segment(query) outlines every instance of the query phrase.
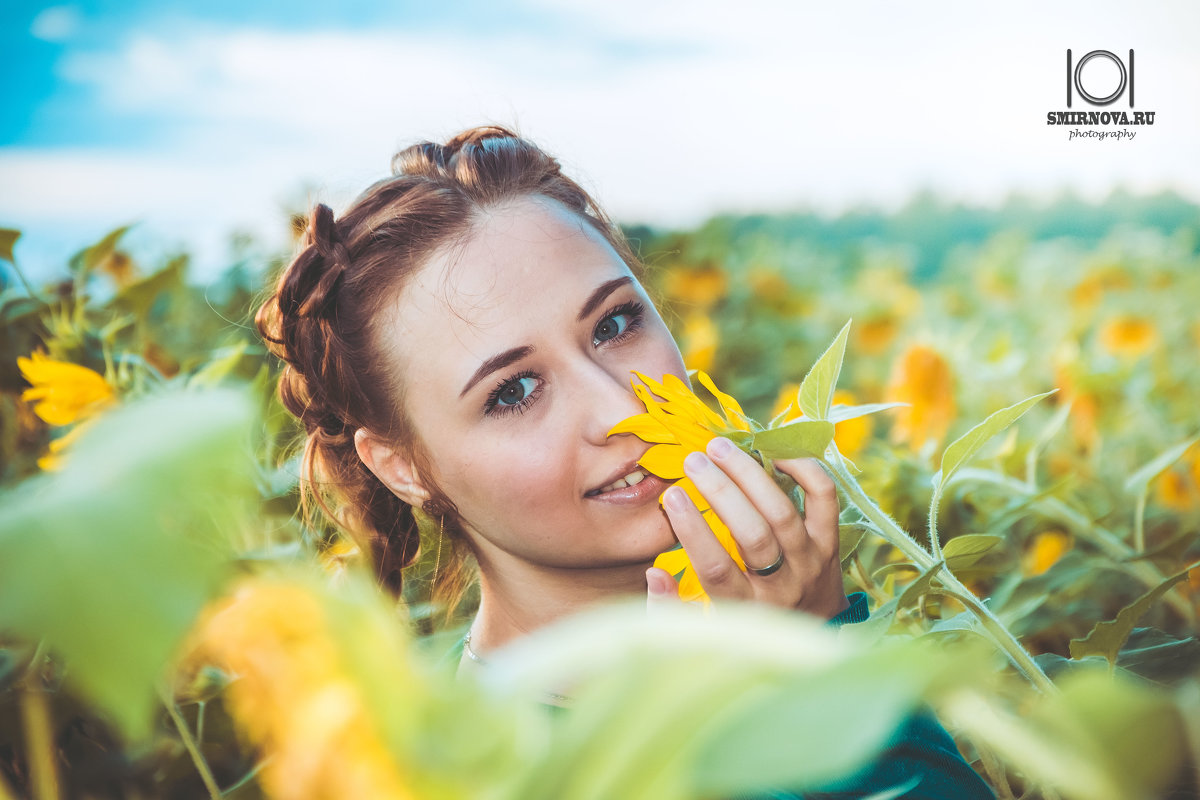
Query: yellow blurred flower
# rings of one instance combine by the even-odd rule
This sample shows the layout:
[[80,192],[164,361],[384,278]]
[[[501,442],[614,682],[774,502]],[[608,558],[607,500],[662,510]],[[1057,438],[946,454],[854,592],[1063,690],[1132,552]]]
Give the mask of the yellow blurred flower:
[[706,313],[696,311],[686,317],[681,338],[682,342],[681,352],[684,362],[689,369],[706,371],[712,368],[719,343],[719,332],[716,325]]
[[1051,529],[1037,534],[1032,543],[1026,551],[1023,563],[1025,573],[1031,576],[1043,574],[1051,568],[1065,553],[1071,549],[1071,539],[1069,535],[1060,530]]
[[664,275],[663,286],[672,300],[706,310],[725,296],[727,289],[727,278],[722,270],[714,266],[690,267],[681,265],[670,269]]
[[[689,453],[704,450],[710,440],[718,436],[749,432],[751,428],[748,419],[735,399],[719,390],[705,372],[697,372],[697,379],[719,402],[724,416],[709,409],[682,380],[672,375],[664,376],[662,383],[635,372],[642,385],[634,384],[634,391],[646,408],[646,413],[633,416],[617,424],[608,434],[630,433],[654,445],[639,460],[639,465],[660,478],[672,481],[686,492],[698,508],[718,539],[740,568],[746,568],[731,533],[684,472],[683,461]],[[676,548],[659,556],[654,564],[678,578],[680,597],[686,601],[708,601],[684,549]]]
[[781,414],[787,413],[785,421],[801,417],[797,404],[797,395],[799,388],[799,383],[786,383],[780,390],[771,411],[771,418],[773,419]]
[[248,580],[225,606],[210,612],[198,631],[200,653],[237,676],[226,690],[227,703],[239,728],[266,757],[259,778],[266,795],[277,800],[312,798],[411,798],[416,795],[405,785],[373,715],[372,700],[354,680],[337,644],[334,625],[319,597],[301,584],[262,578]]
[[65,451],[74,444],[88,427],[88,423],[84,422],[74,427],[64,435],[52,440],[47,453],[37,459],[37,464],[40,469],[47,471],[55,471],[61,469],[65,460]]
[[[869,440],[875,424],[869,414],[838,422],[835,426],[835,442],[840,452],[848,457],[853,458]],[[772,420],[781,414],[785,415],[783,421],[788,422],[804,418],[798,407],[797,396],[800,384],[788,383],[780,390],[771,413]],[[857,399],[849,390],[835,390],[832,400],[833,405],[857,405]]]
[[1089,271],[1079,283],[1071,290],[1070,297],[1071,303],[1076,307],[1082,309],[1088,309],[1097,305],[1105,293],[1114,290],[1127,289],[1132,285],[1129,276],[1120,266],[1110,265]]
[[[835,442],[840,452],[851,458],[855,457],[870,439],[874,426],[873,417],[866,415],[838,422],[835,426]],[[857,401],[854,395],[846,390],[836,390],[833,397],[833,405],[856,405]]]
[[856,334],[858,348],[864,353],[873,355],[882,352],[891,344],[899,330],[899,323],[895,316],[885,313],[870,317],[857,327]]
[[787,280],[778,270],[760,266],[751,270],[747,278],[747,282],[751,290],[759,300],[772,304],[787,298],[792,290]]
[[1109,353],[1124,357],[1137,357],[1147,352],[1158,342],[1158,332],[1153,322],[1136,316],[1125,315],[1111,319],[1100,329],[1099,338],[1102,345]]
[[101,375],[90,369],[72,363],[53,360],[40,351],[36,351],[29,357],[18,357],[17,361],[21,374],[32,385],[22,393],[21,400],[35,402],[34,412],[47,423],[58,426],[68,425],[95,412],[114,399],[114,391]]
[[939,443],[945,436],[956,413],[953,373],[947,361],[938,353],[927,346],[913,344],[895,362],[886,395],[887,401],[907,403],[908,407],[901,407],[895,410],[891,438],[898,443],[907,443],[914,449],[920,449],[929,439]]
[[1197,491],[1197,485],[1193,484],[1191,477],[1180,470],[1172,468],[1165,471],[1161,474],[1156,482],[1156,493],[1159,503],[1165,507],[1177,511],[1188,511],[1195,507],[1199,499]]

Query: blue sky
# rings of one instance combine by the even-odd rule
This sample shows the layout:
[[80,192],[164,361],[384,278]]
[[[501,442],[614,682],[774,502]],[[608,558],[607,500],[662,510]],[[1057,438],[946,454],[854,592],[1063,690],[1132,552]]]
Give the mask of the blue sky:
[[[1042,3],[1020,0],[997,6],[934,0],[916,4],[685,0],[609,0],[605,3],[523,2],[176,2],[7,3],[0,6],[0,187],[0,225],[24,230],[17,257],[34,272],[46,272],[110,227],[137,221],[133,241],[149,253],[187,247],[210,270],[227,260],[230,231],[250,231],[270,247],[285,242],[284,211],[320,200],[339,207],[386,170],[397,148],[487,121],[511,125],[548,147],[619,219],[688,226],[714,212],[812,207],[834,212],[859,203],[894,206],[922,188],[972,202],[996,202],[1012,191],[1048,196],[1066,188],[1096,198],[1120,185],[1138,192],[1170,188],[1200,200],[1200,4],[1183,0]],[[1044,124],[1046,111],[1063,109],[1063,62],[1068,46],[1077,54],[1100,48],[1137,52],[1137,108],[1158,112],[1155,126],[1141,129],[1133,141],[1068,141],[1067,130]],[[1105,83],[1103,59],[1091,64],[1090,81]]]

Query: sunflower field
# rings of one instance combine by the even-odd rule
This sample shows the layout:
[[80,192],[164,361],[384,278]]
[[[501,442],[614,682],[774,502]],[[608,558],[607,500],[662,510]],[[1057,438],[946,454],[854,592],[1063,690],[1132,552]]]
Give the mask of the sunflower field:
[[[932,709],[999,798],[1183,798],[1200,796],[1200,313],[1200,208],[1174,195],[1116,195],[1100,203],[1011,199],[996,209],[967,208],[921,194],[897,211],[716,217],[693,230],[625,229],[647,265],[643,277],[693,369],[707,373],[695,391],[734,440],[767,458],[806,452],[821,459],[841,490],[844,586],[868,594],[871,619],[833,632],[809,620],[747,607],[646,615],[644,605],[607,607],[554,625],[494,658],[485,680],[456,680],[444,657],[472,617],[472,595],[448,609],[428,595],[440,551],[424,546],[398,603],[384,594],[351,541],[299,513],[299,429],[274,395],[279,369],[253,331],[252,313],[289,253],[264,253],[242,240],[218,278],[194,281],[185,253],[151,264],[124,245],[124,227],[76,254],[51,280],[33,281],[21,270],[19,230],[0,234],[0,798],[720,798],[827,785],[865,765],[915,708]],[[679,387],[659,386],[658,398],[682,408],[696,398]],[[568,712],[547,711],[547,688],[570,695]]]

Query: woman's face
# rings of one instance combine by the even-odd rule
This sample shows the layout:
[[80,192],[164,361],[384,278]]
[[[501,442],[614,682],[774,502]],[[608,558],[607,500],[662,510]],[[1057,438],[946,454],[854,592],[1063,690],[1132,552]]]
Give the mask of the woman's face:
[[544,568],[602,568],[646,564],[675,541],[657,500],[667,484],[638,470],[636,462],[650,446],[628,434],[606,437],[613,424],[644,409],[631,390],[631,369],[657,378],[670,373],[687,380],[678,347],[643,290],[616,252],[593,228],[557,202],[540,196],[517,199],[486,213],[463,246],[442,248],[405,286],[388,327],[404,384],[404,409],[432,464],[429,478],[457,507],[484,566],[509,558]]

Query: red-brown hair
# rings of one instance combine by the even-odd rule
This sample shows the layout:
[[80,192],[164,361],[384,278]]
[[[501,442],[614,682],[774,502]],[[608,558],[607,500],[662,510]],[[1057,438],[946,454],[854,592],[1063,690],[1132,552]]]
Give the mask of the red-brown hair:
[[[434,455],[425,452],[403,409],[404,376],[394,374],[394,361],[382,345],[384,333],[379,327],[407,281],[438,249],[467,238],[481,211],[519,197],[537,195],[556,200],[598,230],[627,264],[636,269],[637,261],[622,233],[578,184],[561,173],[559,162],[530,142],[502,127],[486,126],[463,131],[444,144],[422,142],[397,153],[392,162],[393,176],[369,187],[339,219],[322,203],[312,210],[301,251],[280,275],[274,293],[257,311],[256,325],[271,351],[286,362],[279,384],[280,398],[306,429],[301,483],[305,514],[321,513],[373,556],[379,581],[398,596],[403,569],[417,558],[420,540],[413,511],[377,479],[357,457],[354,432],[363,427],[403,448],[420,467]],[[450,541],[458,539],[454,505],[433,486],[427,486],[432,495],[426,510],[444,520]],[[443,585],[463,582],[462,558],[443,558]],[[435,598],[454,594],[453,587],[440,594],[435,586]]]

